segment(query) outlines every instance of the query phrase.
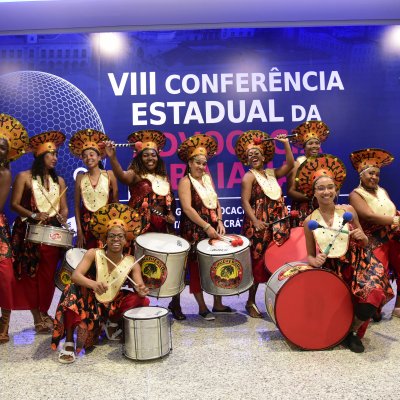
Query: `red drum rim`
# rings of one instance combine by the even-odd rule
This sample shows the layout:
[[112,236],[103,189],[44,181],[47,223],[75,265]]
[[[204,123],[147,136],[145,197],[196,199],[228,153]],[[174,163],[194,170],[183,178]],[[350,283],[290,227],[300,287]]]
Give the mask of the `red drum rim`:
[[309,269],[298,273],[287,280],[278,292],[275,301],[275,314],[276,324],[282,334],[288,341],[305,350],[321,350],[328,349],[337,345],[345,338],[350,329],[354,316],[352,297],[349,289],[343,280],[331,271],[320,269]]

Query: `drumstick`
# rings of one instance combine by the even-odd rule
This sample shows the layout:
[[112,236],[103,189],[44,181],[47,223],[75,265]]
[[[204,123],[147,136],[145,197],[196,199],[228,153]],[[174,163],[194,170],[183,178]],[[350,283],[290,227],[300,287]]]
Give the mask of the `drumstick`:
[[310,220],[308,223],[308,228],[311,230],[315,230],[320,228],[337,232],[339,231],[346,234],[349,234],[349,231],[347,230],[342,229],[340,230],[336,228],[330,227],[326,227],[321,225],[315,220]]
[[[282,139],[289,138],[297,137],[297,134],[292,134],[288,135],[284,136],[286,137],[282,137]],[[266,139],[261,140],[264,141],[269,141],[279,139],[275,137],[270,137]]]
[[[104,258],[117,268],[118,266],[110,259],[105,255],[102,255]],[[142,256],[134,262],[134,264],[129,268],[133,268],[133,266],[139,262],[145,255]],[[127,279],[131,281],[134,286],[140,286],[135,282],[128,276],[127,275]],[[110,285],[110,286],[116,282],[119,278],[118,277],[108,285]]]
[[[61,217],[62,218],[63,218],[54,205],[49,199],[44,191],[44,190],[41,189],[42,193],[50,205],[50,206],[56,213],[56,215]],[[66,191],[68,187],[65,187],[65,188],[55,201],[56,204],[61,198]],[[65,228],[69,230],[69,226],[65,223],[62,223],[62,224]]]

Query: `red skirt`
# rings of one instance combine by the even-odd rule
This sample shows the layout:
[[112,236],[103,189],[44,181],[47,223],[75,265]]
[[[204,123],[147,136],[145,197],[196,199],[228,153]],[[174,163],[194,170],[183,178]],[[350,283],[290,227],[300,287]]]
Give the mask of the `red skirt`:
[[5,258],[0,261],[0,308],[8,310],[13,310],[13,293],[15,289],[15,282],[16,280],[14,274],[13,266],[11,258]]

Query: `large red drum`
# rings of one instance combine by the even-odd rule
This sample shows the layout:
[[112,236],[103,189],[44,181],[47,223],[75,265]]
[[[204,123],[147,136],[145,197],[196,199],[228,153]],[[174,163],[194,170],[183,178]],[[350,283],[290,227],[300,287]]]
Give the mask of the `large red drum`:
[[277,246],[275,242],[272,242],[266,250],[264,256],[264,262],[267,269],[271,274],[273,273],[284,264],[296,260],[301,260],[306,262],[307,258],[307,252],[304,231],[304,227],[291,228],[290,236],[282,246]]
[[267,283],[265,297],[267,312],[285,338],[290,342],[303,349],[310,350],[321,350],[330,348],[341,342],[349,332],[354,317],[351,293],[344,281],[331,271],[312,267],[304,262],[292,262],[281,266],[271,277]]

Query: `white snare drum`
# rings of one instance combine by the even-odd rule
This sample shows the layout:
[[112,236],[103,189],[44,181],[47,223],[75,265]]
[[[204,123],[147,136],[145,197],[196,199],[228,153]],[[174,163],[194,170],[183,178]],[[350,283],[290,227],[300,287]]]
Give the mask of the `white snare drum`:
[[55,276],[55,283],[56,287],[62,291],[64,290],[65,286],[71,283],[71,277],[73,272],[81,261],[87,250],[80,248],[72,248],[74,249],[69,249],[66,253],[63,261]]
[[128,358],[135,360],[150,360],[160,358],[168,354],[172,349],[172,340],[170,319],[168,315],[169,311],[162,307],[139,307],[126,311],[123,316],[124,337],[123,354]]
[[135,249],[135,258],[138,259],[143,255],[145,256],[140,263],[144,282],[149,289],[149,296],[156,297],[171,297],[183,291],[185,286],[184,279],[186,262],[190,247],[190,245],[186,240],[174,235],[161,233],[146,233],[136,238]]
[[44,244],[54,246],[68,248],[73,247],[72,244],[74,232],[64,228],[46,225],[28,224],[27,229],[26,240],[30,241],[34,243]]
[[197,253],[201,283],[203,290],[212,295],[224,295],[222,296],[237,295],[247,290],[253,285],[253,278],[250,253],[250,242],[246,237],[237,235],[227,235],[234,240],[241,239],[241,245],[234,246],[224,241],[206,239],[199,242],[197,246]]

